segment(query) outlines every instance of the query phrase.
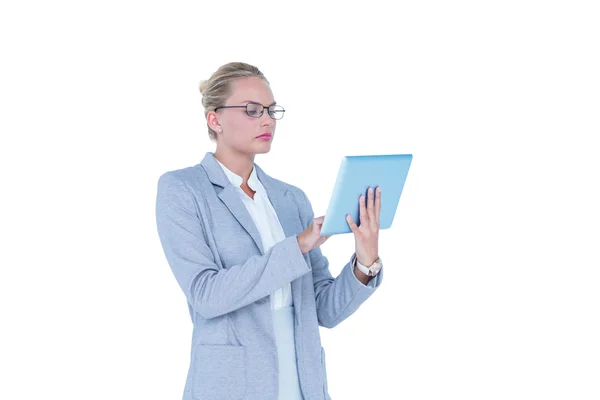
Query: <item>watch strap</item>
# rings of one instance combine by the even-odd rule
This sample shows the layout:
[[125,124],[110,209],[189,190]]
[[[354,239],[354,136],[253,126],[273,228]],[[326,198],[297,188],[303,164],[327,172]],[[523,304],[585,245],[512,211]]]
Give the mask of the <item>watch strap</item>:
[[362,272],[366,275],[370,276],[374,276],[377,275],[378,271],[373,275],[371,269],[369,268],[378,263],[381,263],[381,259],[378,257],[376,261],[370,266],[368,267],[362,264],[358,261],[357,257],[355,257],[354,261],[354,265]]

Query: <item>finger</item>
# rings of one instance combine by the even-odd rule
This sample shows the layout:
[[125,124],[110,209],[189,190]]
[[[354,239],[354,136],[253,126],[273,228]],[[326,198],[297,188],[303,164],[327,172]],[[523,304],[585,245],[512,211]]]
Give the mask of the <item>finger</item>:
[[316,222],[311,226],[313,226],[312,231],[313,233],[318,234],[319,234],[322,228],[322,224]]
[[375,208],[375,222],[377,227],[379,226],[380,222],[381,201],[381,191],[380,187],[377,187],[376,193]]
[[359,217],[361,226],[365,226],[368,222],[368,217],[365,202],[365,197],[362,193],[359,199]]
[[316,218],[315,218],[312,223],[312,227],[313,227],[312,231],[315,232],[319,232],[323,224],[324,218],[324,216]]
[[353,233],[357,233],[358,232],[358,228],[354,221],[350,215],[348,215],[347,214],[346,219]]
[[369,221],[371,222],[375,220],[374,199],[373,187],[369,187],[368,193],[367,204],[367,212]]

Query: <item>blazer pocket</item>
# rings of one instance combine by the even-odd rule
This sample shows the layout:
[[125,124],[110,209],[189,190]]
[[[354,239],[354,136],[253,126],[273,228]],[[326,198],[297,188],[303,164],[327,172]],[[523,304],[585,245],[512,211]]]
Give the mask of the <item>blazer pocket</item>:
[[323,347],[321,347],[321,355],[322,375],[324,387],[323,388],[324,394],[324,398],[327,400],[331,399],[328,393],[328,387],[327,378],[326,367],[325,352]]
[[245,346],[219,345],[213,345],[199,344],[196,348],[194,359],[192,390],[192,397],[196,400],[214,399],[231,400],[241,400],[246,396],[245,355]]

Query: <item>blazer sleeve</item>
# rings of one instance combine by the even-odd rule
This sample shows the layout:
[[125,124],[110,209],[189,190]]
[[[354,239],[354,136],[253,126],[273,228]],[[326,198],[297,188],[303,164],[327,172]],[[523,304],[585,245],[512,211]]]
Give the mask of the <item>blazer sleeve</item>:
[[[381,284],[383,279],[383,266],[376,276],[371,278],[365,286],[354,274],[354,260],[357,253],[353,253],[349,261],[344,267],[339,275],[334,279],[330,273],[328,259],[322,253],[319,247],[308,252],[311,261],[318,321],[320,326],[328,328],[333,328],[355,312],[364,301],[370,297]],[[314,220],[314,214],[312,206],[307,196],[302,192],[305,203],[305,214],[308,218],[306,223],[309,225]]]
[[205,233],[189,188],[182,179],[168,171],[159,178],[158,183],[156,205],[156,220],[158,233],[163,250],[169,265],[178,283],[192,308],[205,319],[217,317],[228,313],[250,304],[269,295],[293,280],[307,273],[311,270],[300,250],[296,235],[290,236],[274,245],[263,255],[252,256],[246,262],[223,269],[216,264],[212,253],[206,242]]

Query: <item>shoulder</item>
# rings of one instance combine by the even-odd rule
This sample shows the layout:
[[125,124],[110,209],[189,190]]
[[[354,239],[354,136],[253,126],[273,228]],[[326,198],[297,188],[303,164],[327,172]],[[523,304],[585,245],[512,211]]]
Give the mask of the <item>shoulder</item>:
[[170,170],[164,172],[159,176],[157,184],[157,189],[159,193],[163,192],[202,192],[202,188],[208,184],[211,184],[204,170],[200,165],[196,165],[178,169]]
[[208,181],[206,173],[199,163],[198,165],[185,167],[183,168],[171,170],[164,172],[159,176],[158,181],[159,185],[162,184],[171,184],[176,182],[190,186],[196,186],[199,182]]
[[268,175],[267,176],[272,186],[276,186],[281,189],[287,192],[289,196],[298,203],[300,207],[305,207],[305,204],[308,200],[308,198],[303,190],[297,186],[292,184],[273,177]]

